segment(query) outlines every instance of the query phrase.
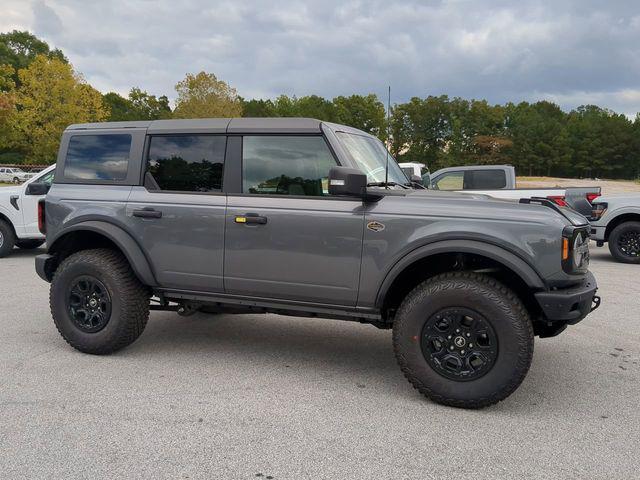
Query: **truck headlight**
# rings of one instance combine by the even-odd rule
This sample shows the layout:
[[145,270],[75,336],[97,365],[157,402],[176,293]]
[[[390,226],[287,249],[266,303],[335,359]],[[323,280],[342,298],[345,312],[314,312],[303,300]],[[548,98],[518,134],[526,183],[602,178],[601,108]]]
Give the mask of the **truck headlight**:
[[587,227],[575,227],[571,226],[564,229],[562,243],[562,265],[564,272],[572,274],[581,273],[588,270],[590,253],[589,250],[589,235]]
[[592,206],[591,216],[589,218],[590,221],[595,222],[599,220],[603,216],[607,209],[608,205],[606,202],[602,202],[594,204]]

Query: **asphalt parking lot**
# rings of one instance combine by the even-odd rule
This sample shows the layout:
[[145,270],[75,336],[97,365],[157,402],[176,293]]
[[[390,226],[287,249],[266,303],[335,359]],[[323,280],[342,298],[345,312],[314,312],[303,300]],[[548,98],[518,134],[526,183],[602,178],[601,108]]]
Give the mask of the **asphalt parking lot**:
[[272,478],[276,479],[327,478],[463,478],[471,479],[524,478],[636,479],[640,468],[640,266],[614,264],[606,248],[592,249],[592,268],[599,282],[604,305],[583,322],[556,338],[537,341],[533,365],[523,385],[506,401],[482,411],[464,411],[436,405],[421,397],[402,376],[392,352],[390,332],[347,322],[262,315],[180,317],[171,312],[153,312],[147,330],[133,346],[108,357],[85,356],[69,347],[56,332],[48,309],[48,286],[33,272],[33,252],[19,252],[0,261],[0,478]]

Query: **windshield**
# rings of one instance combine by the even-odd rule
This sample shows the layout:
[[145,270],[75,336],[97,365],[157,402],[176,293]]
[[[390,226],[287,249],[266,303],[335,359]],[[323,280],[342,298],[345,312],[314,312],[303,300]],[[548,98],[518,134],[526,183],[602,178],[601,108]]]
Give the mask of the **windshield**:
[[342,132],[336,132],[336,134],[348,152],[359,167],[367,176],[368,183],[385,182],[385,169],[388,155],[389,165],[388,181],[397,183],[403,185],[408,183],[408,179],[403,172],[394,159],[387,151],[383,144],[378,140],[368,136],[353,134]]

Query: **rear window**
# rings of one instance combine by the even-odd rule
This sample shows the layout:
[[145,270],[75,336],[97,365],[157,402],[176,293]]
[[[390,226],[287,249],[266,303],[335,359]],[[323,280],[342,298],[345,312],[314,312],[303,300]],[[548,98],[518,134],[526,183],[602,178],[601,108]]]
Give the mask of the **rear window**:
[[70,138],[64,166],[64,176],[69,179],[108,181],[121,181],[126,179],[132,140],[131,134],[102,134],[100,135],[75,135]]

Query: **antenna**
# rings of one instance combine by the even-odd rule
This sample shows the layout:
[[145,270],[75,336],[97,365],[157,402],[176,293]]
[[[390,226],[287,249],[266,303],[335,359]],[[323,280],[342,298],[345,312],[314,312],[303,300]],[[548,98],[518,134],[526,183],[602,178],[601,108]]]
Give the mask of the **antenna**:
[[389,84],[388,89],[388,93],[387,116],[387,123],[386,156],[385,179],[385,188],[389,189],[388,184],[389,162],[390,134],[390,104],[391,88]]

